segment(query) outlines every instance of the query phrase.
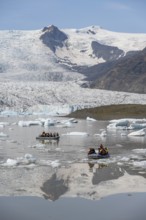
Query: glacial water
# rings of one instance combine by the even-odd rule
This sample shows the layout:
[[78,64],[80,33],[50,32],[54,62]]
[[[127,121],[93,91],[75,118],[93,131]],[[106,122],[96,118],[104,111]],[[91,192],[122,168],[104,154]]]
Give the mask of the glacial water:
[[[33,125],[27,126],[19,126],[26,122],[43,121],[48,116],[34,116],[24,116],[0,117],[0,206],[1,214],[7,219],[20,219],[24,219],[29,216],[31,220],[40,218],[44,220],[51,216],[51,219],[68,219],[70,215],[75,219],[86,219],[90,216],[94,219],[99,212],[100,219],[117,219],[119,211],[115,211],[110,205],[111,201],[115,206],[117,201],[124,207],[129,204],[129,199],[135,207],[139,199],[145,201],[146,169],[146,136],[127,136],[132,131],[121,129],[111,130],[107,128],[109,121],[98,121],[78,120],[71,124],[68,118],[58,117],[52,119],[56,122],[54,126]],[[97,149],[101,143],[109,149],[110,154],[110,158],[98,160],[88,160],[87,155],[89,147],[93,147]],[[59,141],[40,141],[35,139],[42,131],[51,132],[57,132],[61,135]],[[135,215],[127,210],[124,218],[120,217],[118,219],[125,220],[134,219]],[[136,210],[140,210],[142,219],[146,217],[144,208],[138,206]],[[110,215],[106,212],[102,213],[102,207],[104,204],[110,211]],[[34,203],[38,207],[39,213],[34,208]],[[87,210],[92,210],[93,212],[87,215]],[[31,211],[26,207],[29,203]],[[81,210],[86,206],[84,214]],[[65,207],[69,207],[67,213]],[[59,209],[57,213],[53,210]],[[120,204],[117,209],[120,210]],[[14,217],[11,212],[15,213]],[[140,216],[140,212],[136,215]],[[6,211],[8,207],[9,212]]]

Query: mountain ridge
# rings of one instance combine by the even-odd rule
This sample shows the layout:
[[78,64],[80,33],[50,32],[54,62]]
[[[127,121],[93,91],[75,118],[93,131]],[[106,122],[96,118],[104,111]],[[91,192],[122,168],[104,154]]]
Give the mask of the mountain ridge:
[[[28,31],[14,30],[0,31],[0,49],[1,53],[0,68],[0,80],[11,80],[34,81],[70,81],[74,80],[93,81],[93,80],[97,82],[91,83],[91,87],[94,88],[116,90],[120,91],[120,83],[117,83],[117,87],[111,85],[114,80],[111,73],[110,77],[108,74],[111,68],[122,62],[122,57],[128,59],[133,56],[146,47],[146,34],[119,33],[106,30],[97,26],[92,26],[80,29],[60,29],[53,25],[51,25],[40,30]],[[125,89],[125,91],[132,92],[145,92],[145,89],[141,90],[135,90],[131,87],[131,91]],[[110,79],[107,84],[107,74]],[[126,79],[126,73],[123,77]],[[119,77],[117,74],[113,77]],[[101,81],[102,85],[98,82]]]

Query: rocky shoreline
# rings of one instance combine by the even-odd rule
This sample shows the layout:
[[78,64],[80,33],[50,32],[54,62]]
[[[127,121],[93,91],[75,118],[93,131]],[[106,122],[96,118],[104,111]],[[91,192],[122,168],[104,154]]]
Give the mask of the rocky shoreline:
[[85,119],[86,117],[90,117],[94,118],[98,120],[108,120],[124,118],[146,118],[146,105],[132,104],[124,104],[120,105],[116,105],[104,106],[99,107],[91,108],[86,109],[78,110],[68,115],[68,117],[71,117]]

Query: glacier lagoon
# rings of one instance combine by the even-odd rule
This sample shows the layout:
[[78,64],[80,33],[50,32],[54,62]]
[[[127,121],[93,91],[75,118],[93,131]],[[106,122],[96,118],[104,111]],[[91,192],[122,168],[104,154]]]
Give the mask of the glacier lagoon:
[[[1,169],[0,180],[0,205],[2,210],[2,201],[7,200],[7,204],[11,205],[10,201],[17,196],[15,201],[20,200],[21,205],[27,198],[30,203],[35,199],[36,203],[41,203],[40,207],[48,206],[52,200],[55,208],[59,204],[63,204],[60,206],[64,211],[66,202],[70,201],[70,213],[68,210],[68,216],[71,212],[72,203],[78,203],[80,208],[87,201],[86,206],[90,207],[94,200],[100,208],[102,201],[113,200],[113,195],[117,196],[116,201],[123,201],[122,205],[130,199],[134,202],[136,198],[145,195],[146,175],[146,151],[145,147],[146,139],[146,135],[138,136],[133,136],[129,135],[132,131],[121,127],[114,129],[109,126],[111,122],[107,121],[85,120],[74,120],[64,117],[50,117],[54,122],[54,126],[45,126],[44,122],[49,117],[45,115],[38,116],[36,115],[23,115],[21,116],[0,117],[0,165]],[[87,160],[87,152],[90,147],[98,148],[101,143],[108,148],[111,156],[109,159],[91,160]],[[58,132],[60,135],[60,140],[51,142],[47,141],[43,142],[35,139],[42,131],[51,132]],[[96,216],[97,212],[93,207],[92,217]],[[48,201],[47,205],[43,202],[42,198]],[[80,213],[78,217],[87,218]],[[124,195],[126,200],[121,199]]]

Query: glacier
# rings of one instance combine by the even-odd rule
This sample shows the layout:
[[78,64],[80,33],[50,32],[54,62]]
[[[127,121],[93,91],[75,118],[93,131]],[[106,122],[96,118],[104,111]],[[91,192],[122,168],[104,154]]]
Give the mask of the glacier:
[[34,82],[6,81],[2,81],[0,89],[0,115],[6,115],[29,114],[46,114],[54,116],[65,115],[70,113],[79,109],[94,107],[109,105],[120,104],[146,104],[146,94],[138,94],[122,92],[110,91],[95,89],[83,88],[80,86],[81,82],[79,81],[57,82]]
[[66,41],[61,41],[62,45],[61,47],[57,46],[55,49],[55,54],[41,39],[41,37],[45,31],[49,33],[55,27],[49,26],[43,30],[33,30],[29,31],[15,30],[10,30],[0,31],[0,52],[1,56],[0,63],[0,115],[5,116],[5,115],[32,114],[67,115],[70,113],[79,109],[116,104],[146,104],[146,94],[136,94],[95,89],[83,88],[81,87],[85,80],[85,76],[75,71],[74,67],[81,66],[89,66],[105,62],[104,58],[98,58],[94,53],[92,46],[92,42],[97,42],[100,44],[119,48],[125,54],[131,51],[138,51],[144,49],[146,45],[146,34],[138,34],[118,33],[109,31],[96,26],[92,26],[80,29],[64,29],[60,30],[66,35]]

